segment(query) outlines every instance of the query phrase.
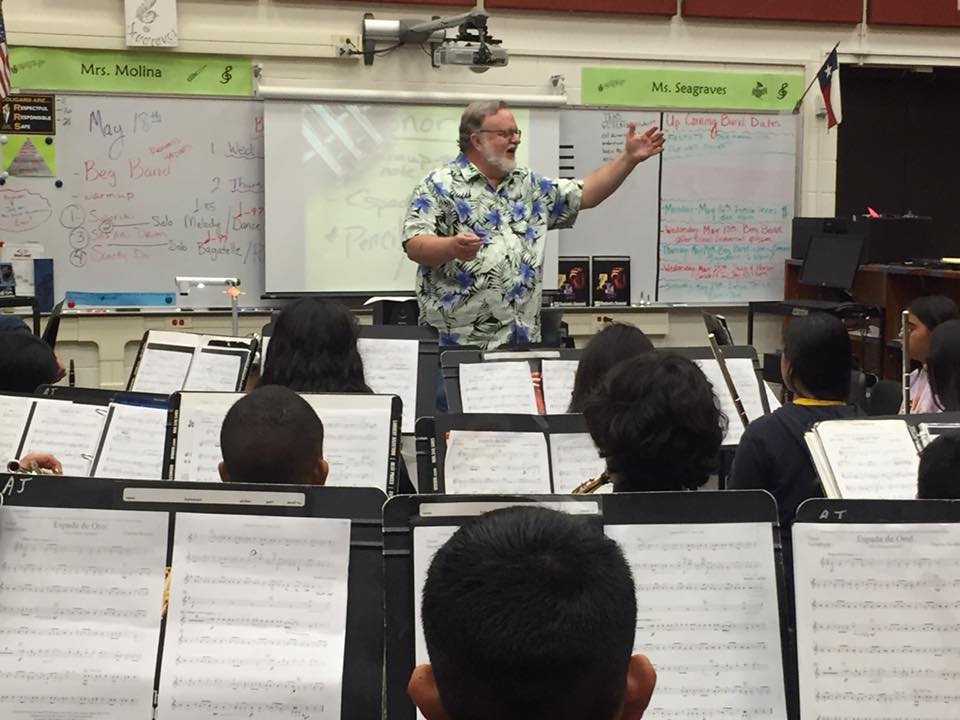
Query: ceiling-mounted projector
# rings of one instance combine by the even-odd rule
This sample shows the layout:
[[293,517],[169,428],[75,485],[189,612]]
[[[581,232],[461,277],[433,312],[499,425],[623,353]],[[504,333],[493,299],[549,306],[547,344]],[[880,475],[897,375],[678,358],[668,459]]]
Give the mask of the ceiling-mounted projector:
[[[365,65],[372,65],[375,56],[409,43],[430,44],[430,53],[434,67],[442,65],[453,65],[468,66],[476,72],[483,72],[492,67],[502,67],[508,64],[508,52],[487,31],[488,16],[483,7],[483,0],[478,0],[476,8],[466,13],[445,18],[435,18],[429,21],[377,20],[369,13],[364,16],[362,38],[364,61]],[[458,35],[448,38],[445,30],[458,27]],[[377,42],[392,43],[389,47],[377,50]]]
[[492,67],[502,67],[508,64],[508,52],[503,48],[480,45],[445,43],[436,48],[433,55],[435,65],[453,65],[470,66],[475,72],[483,72]]

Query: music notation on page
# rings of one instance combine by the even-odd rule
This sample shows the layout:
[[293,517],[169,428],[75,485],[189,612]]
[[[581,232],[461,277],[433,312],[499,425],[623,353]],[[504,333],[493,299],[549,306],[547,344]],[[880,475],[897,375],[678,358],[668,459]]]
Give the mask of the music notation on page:
[[772,534],[767,523],[726,524],[608,525],[605,532],[620,544],[635,578],[638,609],[634,651],[649,655],[658,671],[658,685],[648,712],[654,718],[784,718],[786,706],[780,636],[780,624]]
[[950,524],[830,525],[799,523],[793,529],[794,541],[798,660],[801,697],[801,720],[820,720],[826,717],[848,720],[860,717],[929,720],[942,715],[942,705],[955,705],[960,699],[956,689],[960,674],[960,602],[955,598],[960,582],[960,563],[955,555],[960,544],[960,529]]

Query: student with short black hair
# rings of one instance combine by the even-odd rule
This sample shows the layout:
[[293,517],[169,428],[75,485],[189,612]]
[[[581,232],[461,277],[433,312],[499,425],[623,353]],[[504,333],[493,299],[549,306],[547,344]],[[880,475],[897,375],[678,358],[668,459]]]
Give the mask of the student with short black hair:
[[430,663],[414,669],[407,689],[427,720],[639,720],[648,706],[657,676],[647,657],[632,654],[637,610],[634,583],[620,547],[589,520],[544,508],[516,507],[490,512],[463,525],[437,552],[430,565],[422,597],[422,622]]
[[851,385],[851,347],[848,332],[842,321],[832,315],[817,313],[792,320],[785,330],[781,369],[786,386],[794,393],[795,399],[772,413],[754,420],[746,429],[736,450],[727,487],[731,489],[762,489],[771,492],[777,500],[782,528],[791,526],[800,503],[810,498],[823,497],[823,491],[803,436],[816,422],[852,417],[862,414],[858,408],[848,403]]
[[15,331],[0,332],[0,392],[9,392],[31,394],[41,385],[56,383],[62,376],[62,370],[51,347],[40,338],[27,332]]
[[711,385],[694,361],[672,353],[654,351],[632,357],[615,365],[585,402],[584,414],[589,431],[607,467],[604,474],[613,484],[616,492],[694,490],[705,484],[711,474],[718,470],[719,456],[726,420],[719,408]]
[[324,484],[330,467],[323,457],[324,428],[321,421],[311,406],[299,395],[285,387],[273,385],[260,387],[239,399],[229,410],[222,424],[220,437],[223,460],[218,467],[221,479],[225,482],[255,483]]
[[307,297],[287,305],[276,317],[259,385],[281,385],[300,392],[371,393],[364,379],[363,364],[358,348],[359,328],[353,313],[341,303]]
[[[306,297],[287,305],[279,314],[274,322],[263,370],[258,386],[281,385],[299,392],[312,393],[373,393],[365,381],[362,359],[358,349],[359,327],[354,315],[343,303]],[[409,494],[416,493],[405,462],[401,456],[397,472],[398,493]],[[404,432],[412,432],[413,428],[404,428]]]
[[917,498],[922,499],[960,499],[960,432],[950,432],[939,436],[923,450],[920,456]]
[[960,411],[960,318],[943,322],[931,333],[926,367],[928,372],[930,392],[933,397],[936,410]]
[[597,334],[593,336],[581,355],[577,369],[568,413],[582,413],[587,398],[614,365],[626,359],[655,350],[653,344],[640,328],[624,323],[611,323],[604,326]]
[[[952,299],[943,295],[930,295],[915,299],[910,305],[908,311],[909,354],[912,359],[921,363],[921,367],[911,372],[909,381],[910,385],[911,413],[932,413],[941,411],[929,386],[928,362],[931,334],[942,323],[960,318],[960,309]],[[905,408],[901,406],[901,412],[905,412]]]

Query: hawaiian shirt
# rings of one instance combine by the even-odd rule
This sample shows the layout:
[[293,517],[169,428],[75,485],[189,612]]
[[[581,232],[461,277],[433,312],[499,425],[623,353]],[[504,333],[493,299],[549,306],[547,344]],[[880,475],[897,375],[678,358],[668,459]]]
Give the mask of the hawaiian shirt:
[[494,189],[477,167],[462,154],[452,162],[431,172],[415,189],[402,232],[403,243],[418,235],[452,236],[470,230],[484,241],[475,259],[466,263],[457,260],[435,267],[419,266],[416,285],[421,322],[437,328],[441,345],[470,344],[490,349],[506,343],[539,342],[543,263],[547,230],[573,226],[580,209],[583,186],[582,180],[555,180],[538,175],[525,168],[516,168]]

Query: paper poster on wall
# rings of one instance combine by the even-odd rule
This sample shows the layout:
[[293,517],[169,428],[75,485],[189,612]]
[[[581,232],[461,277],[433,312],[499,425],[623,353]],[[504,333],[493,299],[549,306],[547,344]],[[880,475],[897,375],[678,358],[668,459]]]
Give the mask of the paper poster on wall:
[[176,0],[125,0],[126,30],[126,45],[145,47],[174,47],[178,45]]
[[0,133],[10,133],[44,135],[55,135],[56,129],[55,95],[11,95],[3,99],[0,105]]
[[5,137],[2,146],[2,170],[14,177],[53,177],[56,173],[56,151],[54,143],[41,138],[14,135]]

